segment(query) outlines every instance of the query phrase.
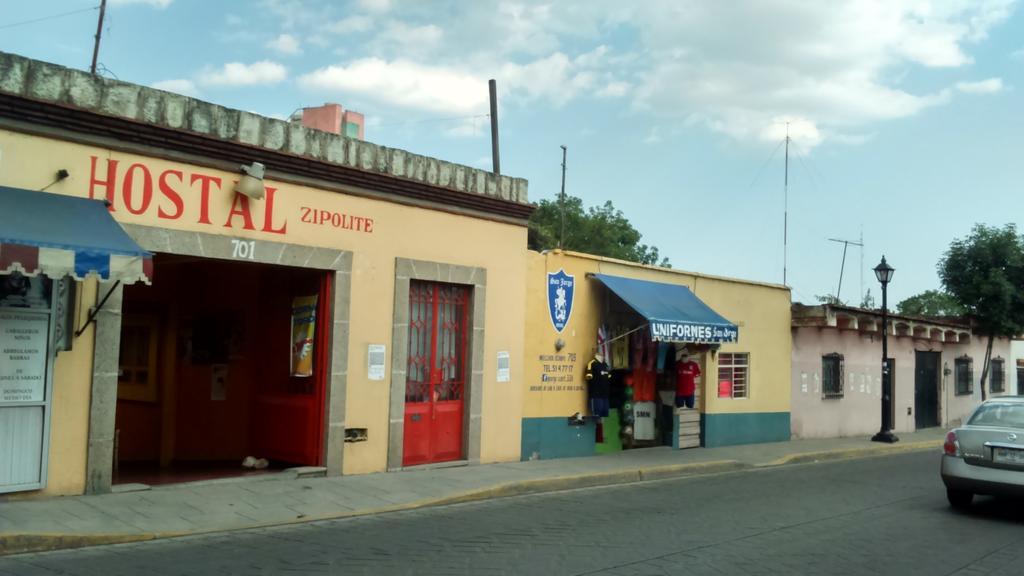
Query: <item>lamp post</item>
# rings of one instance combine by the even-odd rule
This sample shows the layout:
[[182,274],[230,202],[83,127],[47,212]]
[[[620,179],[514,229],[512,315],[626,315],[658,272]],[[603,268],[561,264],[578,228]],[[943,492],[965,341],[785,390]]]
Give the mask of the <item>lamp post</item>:
[[874,269],[876,277],[881,284],[882,296],[882,381],[881,424],[880,431],[872,437],[872,441],[890,443],[898,442],[898,437],[892,432],[893,424],[891,420],[893,400],[892,395],[892,381],[891,368],[888,358],[887,342],[888,322],[887,299],[887,286],[893,275],[894,269],[888,265],[883,254],[881,262]]

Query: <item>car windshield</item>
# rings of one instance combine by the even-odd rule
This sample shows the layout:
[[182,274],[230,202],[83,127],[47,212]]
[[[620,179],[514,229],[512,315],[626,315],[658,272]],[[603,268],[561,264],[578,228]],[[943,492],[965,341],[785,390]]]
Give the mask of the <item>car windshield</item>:
[[1024,403],[1007,403],[993,403],[982,405],[974,414],[968,422],[969,425],[1013,427],[1017,427],[1024,428]]

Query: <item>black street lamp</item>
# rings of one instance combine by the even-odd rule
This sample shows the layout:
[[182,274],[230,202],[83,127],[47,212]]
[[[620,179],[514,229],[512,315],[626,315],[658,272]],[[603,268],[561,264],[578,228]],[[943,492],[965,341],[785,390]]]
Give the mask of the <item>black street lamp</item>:
[[893,275],[894,269],[888,265],[883,254],[881,262],[873,269],[882,288],[882,383],[881,424],[880,431],[872,437],[872,441],[889,443],[893,443],[899,440],[892,430],[893,426],[891,420],[893,400],[892,395],[892,382],[891,367],[888,357],[887,342],[888,322],[887,299],[887,286]]

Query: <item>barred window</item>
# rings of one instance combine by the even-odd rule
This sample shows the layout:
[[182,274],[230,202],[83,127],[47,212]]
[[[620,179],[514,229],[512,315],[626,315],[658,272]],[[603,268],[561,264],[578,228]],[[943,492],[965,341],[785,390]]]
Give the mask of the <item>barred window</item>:
[[991,371],[990,390],[993,392],[1005,392],[1005,371],[1004,360],[1001,358],[991,359]]
[[838,399],[844,397],[844,359],[843,355],[836,353],[833,353],[822,356],[822,390],[823,398],[828,399]]
[[719,397],[747,398],[749,394],[749,353],[719,353],[718,371],[719,391]]
[[973,394],[973,361],[970,357],[964,356],[955,360],[955,369],[956,395],[966,395]]

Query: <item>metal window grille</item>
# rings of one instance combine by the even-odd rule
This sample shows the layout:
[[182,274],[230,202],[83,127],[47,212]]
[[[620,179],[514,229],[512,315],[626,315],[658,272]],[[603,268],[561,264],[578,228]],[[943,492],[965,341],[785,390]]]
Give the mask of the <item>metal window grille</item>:
[[835,352],[827,355],[822,356],[822,382],[823,386],[822,390],[823,398],[828,399],[836,399],[844,397],[844,356]]
[[732,398],[747,398],[749,394],[749,353],[720,353],[718,356],[718,370],[719,382],[729,382],[731,387]]
[[990,390],[993,392],[1005,392],[1005,374],[1004,361],[1001,359],[991,359],[991,371]]
[[973,362],[971,358],[967,357],[955,359],[956,395],[967,395],[973,393]]
[[419,403],[434,401],[452,401],[462,399],[466,372],[466,353],[469,334],[468,325],[469,291],[466,287],[454,285],[413,281],[410,285],[409,343],[406,394],[406,402]]

